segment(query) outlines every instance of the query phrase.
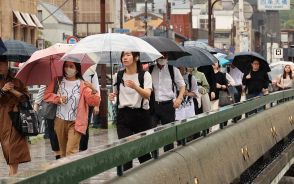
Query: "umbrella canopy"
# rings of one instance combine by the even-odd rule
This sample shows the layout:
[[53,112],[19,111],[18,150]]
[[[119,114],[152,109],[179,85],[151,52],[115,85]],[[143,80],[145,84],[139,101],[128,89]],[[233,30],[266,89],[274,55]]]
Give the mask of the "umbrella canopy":
[[7,49],[4,44],[1,38],[0,39],[0,55],[7,51]]
[[245,72],[250,70],[251,68],[251,64],[255,59],[259,61],[260,63],[260,70],[265,70],[263,71],[269,72],[270,70],[269,64],[268,63],[264,57],[259,54],[255,52],[240,52],[236,54],[235,54],[233,59],[233,63],[232,64],[238,68],[241,72],[245,73]]
[[[62,72],[63,62],[59,61],[63,54],[74,46],[71,44],[62,44],[58,43],[46,49],[41,50],[37,51],[32,55],[30,59],[21,65],[20,69],[16,75],[16,78],[19,78],[24,84],[29,85],[45,85],[49,84],[51,80],[58,76],[62,76]],[[83,74],[94,62],[87,57],[83,59],[89,60],[81,65],[82,69]]]
[[175,60],[181,57],[189,55],[182,46],[178,44],[174,41],[165,37],[155,36],[146,36],[140,38],[147,42],[160,52],[162,53],[164,52],[168,54],[168,59],[171,60]]
[[279,62],[271,63],[269,66],[271,70],[269,73],[270,76],[272,80],[275,80],[279,78],[279,76],[281,76],[283,74],[284,68],[286,65],[290,65],[293,70],[294,70],[294,64],[293,62],[281,61],[277,61]]
[[75,62],[83,62],[84,58],[87,56],[92,59],[95,63],[104,64],[117,64],[121,62],[120,57],[122,51],[126,51],[139,52],[140,54],[140,62],[148,62],[153,61],[157,59],[162,56],[157,50],[148,43],[140,38],[123,34],[115,33],[106,33],[102,34],[92,35],[87,37],[83,39],[79,42],[69,51],[65,54],[62,60],[69,60]]
[[230,62],[227,58],[226,60],[227,55],[222,53],[217,53],[213,55],[219,60],[219,64],[222,66],[223,66],[227,65],[231,63],[231,60]]
[[8,50],[1,55],[0,56],[0,60],[10,61],[17,62],[24,62],[29,59],[32,54],[39,49],[30,44],[17,40],[6,40],[5,42],[4,40],[4,44],[7,49]]
[[197,47],[187,46],[184,47],[187,52],[191,54],[192,55],[182,57],[176,60],[173,60],[169,61],[169,64],[179,67],[180,66],[193,68],[202,66],[211,65],[218,62],[217,58],[212,55],[212,54],[205,50]]

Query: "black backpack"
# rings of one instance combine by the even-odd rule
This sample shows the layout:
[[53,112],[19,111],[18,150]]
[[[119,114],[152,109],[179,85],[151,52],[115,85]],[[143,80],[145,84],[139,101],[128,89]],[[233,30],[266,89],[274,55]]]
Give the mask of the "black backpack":
[[[155,98],[155,94],[153,90],[151,93],[151,94],[149,102],[150,108],[150,113],[153,114],[154,114],[155,110],[154,111]],[[172,65],[168,65],[168,69],[171,77],[172,83],[172,87],[173,93],[176,87],[177,87],[175,82],[174,79],[174,70]],[[149,67],[149,72],[151,75],[154,68],[154,65],[153,65]]]
[[[125,71],[126,70],[120,70],[119,72],[118,70],[117,77],[117,82],[113,85],[117,87],[117,94],[118,92],[117,99],[117,107],[119,104],[119,97],[120,89],[120,85],[122,82],[124,86],[123,79],[123,75]],[[144,79],[145,71],[140,71],[138,74],[138,78],[140,86],[140,87],[144,89]],[[142,99],[141,104],[141,109],[143,105],[143,100],[145,99]]]

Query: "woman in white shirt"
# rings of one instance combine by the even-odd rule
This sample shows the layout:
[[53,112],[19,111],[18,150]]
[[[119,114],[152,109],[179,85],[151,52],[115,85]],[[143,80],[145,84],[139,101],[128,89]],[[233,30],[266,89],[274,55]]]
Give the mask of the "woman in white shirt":
[[[124,51],[121,55],[121,61],[125,68],[124,70],[118,72],[114,77],[114,93],[109,93],[109,99],[113,101],[117,98],[118,107],[117,122],[117,128],[118,138],[120,139],[152,128],[151,117],[149,110],[149,99],[151,94],[152,88],[152,79],[150,73],[146,71],[143,71],[142,66],[139,59],[139,53],[137,52]],[[152,158],[150,154],[147,154],[140,157],[139,158],[140,163],[144,162]],[[124,164],[124,170],[130,169],[132,166],[132,162],[127,162],[129,163]],[[142,77],[143,87],[140,83],[140,75]]]
[[285,65],[283,73],[278,80],[277,85],[278,86],[280,90],[284,90],[292,88],[293,84],[293,73],[290,65]]

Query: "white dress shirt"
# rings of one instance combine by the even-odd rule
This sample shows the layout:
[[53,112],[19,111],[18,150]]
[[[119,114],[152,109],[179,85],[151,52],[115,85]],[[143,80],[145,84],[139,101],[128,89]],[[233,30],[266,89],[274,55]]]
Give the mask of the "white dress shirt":
[[[163,66],[162,70],[161,68],[160,70],[156,64],[154,67],[151,75],[152,77],[153,86],[155,95],[155,101],[157,101],[159,102],[172,100],[176,98],[176,89],[173,90],[172,87],[172,80],[168,69],[168,65]],[[183,78],[178,68],[174,67],[173,66],[174,72],[174,82],[176,83],[177,89],[179,89],[184,86],[185,86],[185,83]]]
[[236,67],[234,68],[230,67],[230,71],[229,73],[234,80],[235,82],[235,86],[237,86],[242,85],[242,81],[243,77],[244,74]]

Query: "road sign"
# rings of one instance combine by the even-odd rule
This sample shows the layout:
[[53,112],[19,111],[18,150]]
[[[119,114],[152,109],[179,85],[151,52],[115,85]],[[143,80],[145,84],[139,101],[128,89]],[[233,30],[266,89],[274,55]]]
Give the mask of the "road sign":
[[76,44],[79,40],[77,37],[73,36],[68,36],[66,40],[68,44]]
[[131,31],[129,29],[125,29],[115,28],[113,30],[114,33],[128,33]]
[[282,59],[283,57],[283,48],[276,48],[274,49],[273,50],[273,57],[276,59]]

